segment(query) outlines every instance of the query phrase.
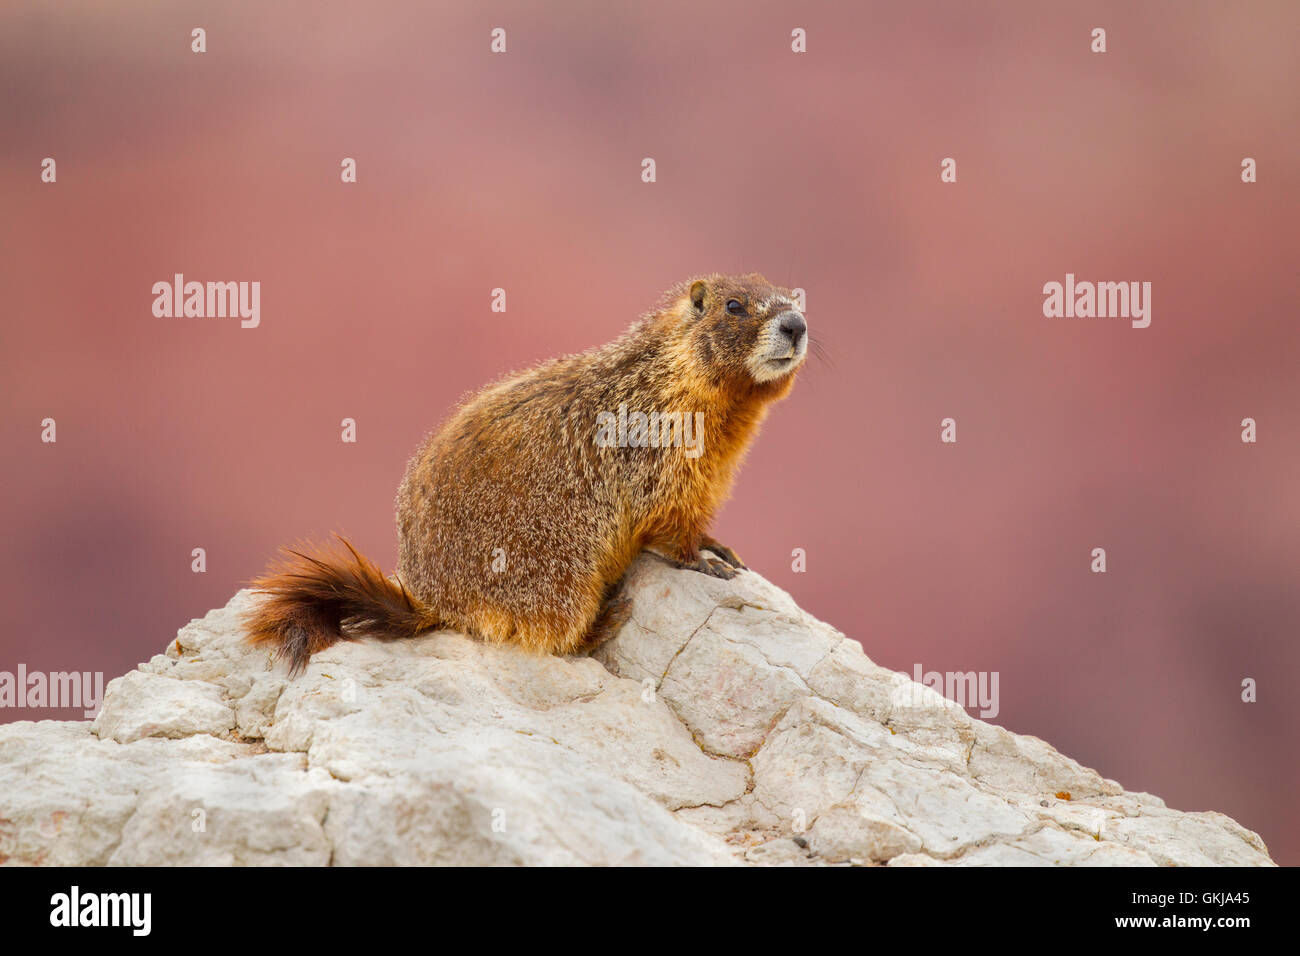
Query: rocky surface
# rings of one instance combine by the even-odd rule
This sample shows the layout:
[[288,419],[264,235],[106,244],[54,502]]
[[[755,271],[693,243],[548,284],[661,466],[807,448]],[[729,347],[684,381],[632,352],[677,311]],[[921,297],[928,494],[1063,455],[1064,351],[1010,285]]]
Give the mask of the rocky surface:
[[1127,792],[1042,742],[980,721],[908,677],[872,664],[857,643],[801,611],[785,593],[750,571],[728,583],[643,558],[629,576],[632,616],[619,634],[588,657],[546,658],[444,632],[405,642],[348,642],[320,654],[297,680],[242,643],[237,614],[256,598],[248,592],[184,627],[161,655],[111,683],[94,722],[21,722],[0,726],[0,862],[48,864],[510,864],[1267,865],[1271,862],[1259,837],[1222,814],[1174,812],[1153,795]]

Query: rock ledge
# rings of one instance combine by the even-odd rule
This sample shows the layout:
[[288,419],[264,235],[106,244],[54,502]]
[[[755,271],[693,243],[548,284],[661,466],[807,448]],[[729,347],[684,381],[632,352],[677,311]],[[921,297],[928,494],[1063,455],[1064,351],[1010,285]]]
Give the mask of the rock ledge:
[[546,658],[444,632],[407,642],[350,642],[321,653],[294,682],[242,642],[236,616],[256,598],[248,591],[182,629],[163,654],[112,682],[94,722],[21,722],[0,726],[0,863],[57,865],[506,864],[1271,865],[1261,838],[1219,812],[1179,813],[1147,793],[1129,793],[1042,742],[980,721],[908,677],[872,664],[857,643],[799,609],[788,595],[751,571],[726,583],[643,557],[628,576],[633,615],[619,634],[588,657]]

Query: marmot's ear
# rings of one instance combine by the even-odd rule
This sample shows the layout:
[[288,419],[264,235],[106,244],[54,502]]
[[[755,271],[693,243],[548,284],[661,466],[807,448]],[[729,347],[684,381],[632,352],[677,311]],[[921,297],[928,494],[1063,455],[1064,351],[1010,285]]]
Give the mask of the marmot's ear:
[[693,308],[700,313],[705,312],[705,298],[707,291],[707,286],[704,281],[698,280],[692,283],[689,293]]

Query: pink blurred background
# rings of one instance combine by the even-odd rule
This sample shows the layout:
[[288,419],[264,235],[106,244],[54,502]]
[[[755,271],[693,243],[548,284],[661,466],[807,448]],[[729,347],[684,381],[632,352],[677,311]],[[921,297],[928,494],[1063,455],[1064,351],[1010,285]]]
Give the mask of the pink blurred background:
[[[1002,726],[1042,737],[1084,764],[1181,809],[1220,809],[1263,836],[1278,862],[1298,864],[1300,446],[1296,272],[1300,169],[1296,3],[636,4],[69,3],[18,1],[0,10],[1,423],[4,452],[1,668],[102,670],[109,679],[159,651],[182,624],[225,602],[284,543],[341,529],[388,569],[397,556],[392,501],[408,455],[460,395],[506,370],[610,340],[675,281],[700,272],[754,270],[807,292],[809,325],[830,359],[811,363],[759,439],[715,531],[759,570],[894,669],[999,671]],[[262,326],[242,330],[237,320],[155,319],[151,285],[178,272],[193,280],[260,280]],[[1082,279],[1152,281],[1152,323],[1043,317],[1041,286],[1070,272]],[[0,720],[81,717],[72,711],[2,711]],[[958,445],[939,443],[939,420],[958,419]],[[1089,573],[1091,548],[1107,548],[1109,573]],[[508,53],[489,53],[489,30],[507,28]],[[340,183],[341,158],[357,158],[359,183]],[[339,442],[342,418],[357,419],[359,443]],[[1258,420],[1258,445],[1238,440],[1245,416]],[[1089,52],[1094,26],[1108,29],[1108,53]],[[1239,181],[1244,156],[1258,160],[1259,183]],[[792,28],[808,30],[808,54],[790,52]],[[45,416],[58,420],[58,444],[38,440]],[[45,156],[58,160],[58,184],[39,182]],[[1259,702],[1239,701],[1244,677],[1259,680]],[[939,161],[957,159],[958,182],[940,183]],[[194,26],[207,29],[208,53],[189,52]],[[192,548],[207,549],[207,573],[190,572]],[[496,286],[508,290],[508,313],[488,309]],[[807,549],[807,574],[791,572],[791,549]],[[645,156],[657,159],[658,183],[639,180]]]

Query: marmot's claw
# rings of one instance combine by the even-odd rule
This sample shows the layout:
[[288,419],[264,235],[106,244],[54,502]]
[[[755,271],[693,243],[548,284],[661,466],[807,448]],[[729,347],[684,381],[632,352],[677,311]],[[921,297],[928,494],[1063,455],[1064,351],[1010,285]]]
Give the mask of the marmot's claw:
[[715,554],[735,570],[749,570],[734,550],[712,539],[707,542],[702,548]]
[[740,572],[720,558],[702,556],[692,563],[682,565],[683,569],[691,570],[728,580],[733,578]]
[[737,576],[740,571],[723,561],[712,559],[706,559],[709,569],[708,573],[725,580],[729,580]]

